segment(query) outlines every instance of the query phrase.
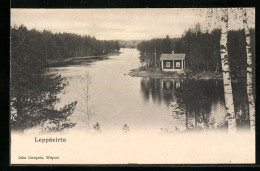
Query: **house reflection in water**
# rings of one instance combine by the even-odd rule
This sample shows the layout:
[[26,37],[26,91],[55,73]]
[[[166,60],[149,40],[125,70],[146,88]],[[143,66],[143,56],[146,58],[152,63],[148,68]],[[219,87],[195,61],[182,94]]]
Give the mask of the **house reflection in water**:
[[169,112],[169,117],[170,115],[172,119],[173,118],[174,123],[173,127],[169,128],[161,128],[161,131],[166,132],[171,132],[182,131],[186,130],[186,116],[185,114],[178,105],[177,102],[177,98],[175,94],[176,91],[181,90],[181,85],[182,81],[178,79],[167,79],[147,78],[143,78],[141,81],[141,90],[143,94],[144,100],[148,101],[152,100],[155,104],[166,104],[167,107]]
[[210,128],[225,127],[225,109],[224,105],[223,84],[219,83],[218,84],[214,81],[200,81],[190,80],[170,79],[148,78],[143,78],[141,81],[141,90],[143,94],[144,99],[148,101],[152,100],[155,105],[162,104],[166,104],[170,114],[174,121],[174,125],[170,128],[161,128],[161,131],[166,132],[172,132],[189,130],[196,129],[205,129]]
[[160,103],[164,102],[169,108],[172,98],[176,96],[174,95],[175,89],[179,89],[181,86],[180,80],[166,79],[148,78],[142,78],[141,83],[141,90],[143,94],[144,99],[147,101],[151,99],[152,101],[156,103]]

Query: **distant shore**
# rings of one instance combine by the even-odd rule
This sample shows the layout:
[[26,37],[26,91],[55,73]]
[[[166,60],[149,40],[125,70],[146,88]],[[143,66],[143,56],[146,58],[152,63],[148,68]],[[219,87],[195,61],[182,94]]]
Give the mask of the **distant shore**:
[[143,68],[139,68],[137,69],[133,69],[127,74],[133,77],[137,77],[154,78],[163,78],[174,79],[178,78],[183,79],[187,79],[206,80],[212,80],[210,79],[218,80],[222,80],[222,75],[221,73],[217,74],[213,72],[202,72],[196,73],[188,72],[184,74],[183,73],[169,72],[164,72],[159,68],[149,68],[145,69]]
[[51,67],[61,66],[71,64],[74,62],[72,61],[88,60],[92,60],[106,58],[113,55],[116,55],[122,52],[109,52],[108,54],[95,56],[90,56],[76,57],[72,57],[64,59],[47,60],[46,68]]

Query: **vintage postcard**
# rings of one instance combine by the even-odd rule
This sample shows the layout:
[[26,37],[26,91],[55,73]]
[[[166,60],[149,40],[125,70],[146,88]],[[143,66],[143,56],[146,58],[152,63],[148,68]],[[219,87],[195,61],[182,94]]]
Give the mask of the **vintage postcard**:
[[178,164],[255,164],[255,8],[176,8],[158,9],[154,8],[124,9],[22,9],[12,8],[11,12],[10,41],[10,139],[10,164]]

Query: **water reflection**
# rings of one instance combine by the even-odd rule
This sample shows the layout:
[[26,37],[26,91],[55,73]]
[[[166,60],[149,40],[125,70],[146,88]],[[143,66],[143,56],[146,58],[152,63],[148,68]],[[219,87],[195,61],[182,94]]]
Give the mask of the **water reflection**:
[[[64,81],[71,83],[66,88],[66,93],[58,95],[62,101],[58,104],[62,106],[73,101],[77,101],[77,105],[72,115],[70,116],[73,122],[77,122],[77,126],[69,131],[80,130],[87,132],[91,130],[95,130],[93,125],[98,124],[103,133],[117,130],[124,131],[129,129],[129,132],[149,131],[158,133],[158,131],[169,132],[175,132],[199,129],[209,129],[222,128],[226,129],[223,82],[214,80],[200,81],[172,79],[161,79],[132,77],[125,74],[134,68],[138,68],[140,64],[138,51],[134,49],[123,49],[123,53],[118,56],[110,56],[109,59],[94,62],[87,64],[83,61],[78,65],[73,65],[61,67],[55,67],[49,68],[49,73],[61,75]],[[247,116],[246,103],[246,86],[238,82],[233,85],[235,107],[238,118],[238,126],[245,125],[249,125]]]
[[[72,66],[91,65],[91,63],[98,61],[108,60],[109,59],[108,56],[97,56],[93,57],[95,56],[90,57],[86,56],[87,57],[77,57],[71,58],[66,60],[53,63],[48,64],[48,67],[65,67]],[[119,54],[113,54],[116,56]]]
[[152,98],[153,102],[157,103],[161,103],[163,101],[169,106],[171,101],[174,96],[174,93],[175,89],[180,87],[180,82],[177,82],[177,80],[166,80],[154,78],[143,78],[141,81],[141,90],[143,94],[144,99],[147,101],[151,98],[150,97]]
[[[161,131],[166,132],[171,132],[184,130],[205,129],[214,129],[227,128],[227,123],[225,119],[225,111],[223,82],[220,80],[192,80],[170,79],[148,78],[143,78],[141,81],[141,91],[143,95],[144,100],[147,101],[152,100],[154,104],[163,103],[172,110],[172,119],[179,123],[173,128],[161,128]],[[237,112],[238,127],[245,127],[248,122],[248,114],[245,106],[246,103],[241,100],[241,96],[245,96],[241,90],[239,83],[234,83],[234,91],[237,91],[234,94],[235,108]]]

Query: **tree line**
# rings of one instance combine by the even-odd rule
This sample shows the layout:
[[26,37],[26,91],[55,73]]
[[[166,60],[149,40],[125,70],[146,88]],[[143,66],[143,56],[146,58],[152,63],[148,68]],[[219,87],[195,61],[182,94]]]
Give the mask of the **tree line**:
[[[68,128],[74,127],[77,124],[70,121],[69,117],[74,111],[77,104],[77,101],[72,102],[59,109],[55,107],[56,103],[60,100],[57,95],[65,90],[65,88],[69,83],[64,81],[60,75],[49,76],[44,68],[45,68],[49,60],[56,60],[79,56],[104,55],[110,52],[118,51],[120,47],[118,41],[104,41],[98,40],[94,37],[77,35],[68,33],[54,33],[45,30],[41,32],[34,29],[29,30],[24,26],[22,25],[18,27],[10,27],[11,39],[10,44],[11,48],[10,65],[11,70],[10,81],[10,95],[11,125],[12,128],[22,130],[40,125],[42,124],[43,131],[59,131]],[[44,126],[45,122],[49,125]]]
[[[69,33],[53,33],[50,31],[44,30],[41,32],[34,29],[29,30],[24,26],[22,25],[18,27],[11,27],[11,41],[13,45],[11,50],[18,53],[22,52],[24,54],[20,56],[31,58],[30,56],[35,56],[43,61],[57,59],[65,59],[70,57],[85,56],[92,56],[105,55],[111,52],[117,51],[121,48],[118,41],[114,41],[98,40],[94,37],[87,35],[83,36],[75,34]],[[13,56],[18,56],[17,54]]]
[[[255,71],[255,29],[250,29],[248,23],[248,9],[244,8],[239,8],[237,12],[237,16],[244,16],[237,18],[242,18],[243,28],[242,30],[229,30],[229,12],[233,13],[232,9],[224,8],[218,9],[208,9],[208,13],[211,14],[209,18],[213,20],[212,14],[215,13],[217,17],[215,22],[219,24],[213,31],[202,33],[199,24],[196,25],[195,29],[190,29],[184,33],[180,40],[173,45],[172,44],[168,36],[164,39],[159,40],[161,41],[160,47],[163,43],[168,42],[167,46],[159,53],[168,53],[174,49],[178,53],[185,53],[186,57],[185,61],[187,69],[193,72],[211,71],[222,72],[223,78],[224,92],[226,111],[226,116],[228,123],[228,132],[236,132],[236,113],[234,107],[234,102],[232,88],[232,80],[237,79],[240,83],[246,87],[247,95],[247,104],[249,113],[250,127],[253,133],[255,130],[255,95],[254,97],[255,89],[254,85]],[[156,47],[152,39],[151,41],[141,42],[138,46],[138,48],[141,52],[141,61],[149,62],[153,61],[153,65],[155,68],[159,61],[156,53],[158,46]],[[155,53],[147,53],[151,51]]]
[[174,49],[175,44],[181,39],[177,38],[169,39],[171,38],[167,35],[165,39],[156,38],[151,40],[139,42],[141,43],[137,44],[137,49],[139,50],[141,54],[140,58],[141,62],[146,62],[150,64],[150,66],[154,66],[157,65],[158,67],[159,63],[161,54],[166,53],[172,53],[172,52]]
[[[189,70],[193,72],[214,71],[220,72],[222,68],[221,63],[220,50],[220,44],[219,44],[221,33],[221,29],[215,29],[212,31],[203,33],[200,28],[198,23],[195,28],[192,28],[184,32],[181,38],[176,38],[170,39],[168,35],[165,39],[154,39],[147,41],[143,41],[138,44],[137,48],[141,53],[140,59],[142,62],[149,61],[152,67],[156,64],[158,67],[160,63],[160,58],[161,54],[170,54],[173,50],[175,54],[176,53],[182,53],[186,54],[185,62],[186,66]],[[246,77],[246,69],[247,65],[246,60],[246,46],[244,30],[229,30],[228,33],[228,43],[227,45],[229,49],[230,67],[232,75],[235,78]],[[253,58],[255,58],[254,50],[255,40],[255,30],[250,28],[250,34],[251,42],[252,46]]]

